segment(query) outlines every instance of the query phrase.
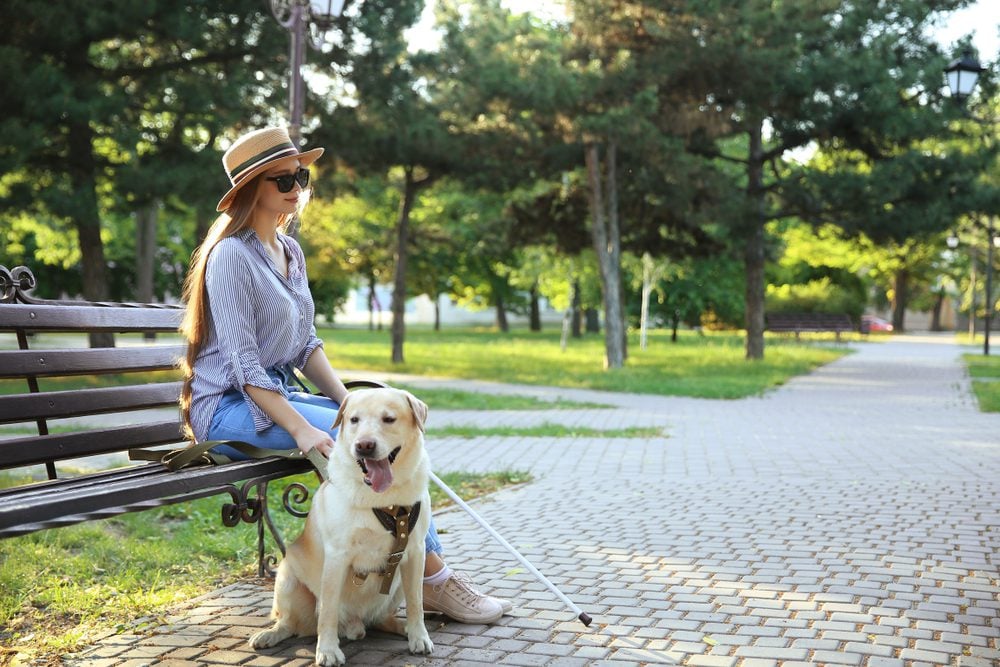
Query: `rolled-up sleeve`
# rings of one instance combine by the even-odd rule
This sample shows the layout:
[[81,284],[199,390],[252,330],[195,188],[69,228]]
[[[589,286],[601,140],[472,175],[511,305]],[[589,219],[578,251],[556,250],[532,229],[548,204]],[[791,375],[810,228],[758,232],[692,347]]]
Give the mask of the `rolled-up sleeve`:
[[226,351],[223,361],[227,382],[242,393],[254,419],[255,429],[260,432],[274,423],[247,394],[244,386],[248,385],[285,395],[284,389],[270,378],[261,363],[260,352],[255,332],[255,317],[252,276],[246,258],[231,244],[224,240],[213,249],[207,263],[206,286],[209,299],[209,308],[221,349]]
[[323,342],[316,334],[315,326],[313,326],[307,343],[301,354],[297,356],[293,363],[299,370],[303,369],[314,351],[323,346]]

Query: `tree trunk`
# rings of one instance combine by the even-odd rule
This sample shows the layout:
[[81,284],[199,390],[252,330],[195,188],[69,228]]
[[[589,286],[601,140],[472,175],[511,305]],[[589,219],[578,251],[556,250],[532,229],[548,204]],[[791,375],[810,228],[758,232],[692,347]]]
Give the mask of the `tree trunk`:
[[584,309],[585,325],[585,331],[588,333],[600,333],[601,328],[600,325],[599,312],[593,308]]
[[537,332],[542,330],[542,325],[541,323],[538,290],[537,280],[532,286],[530,290],[530,306],[529,329]]
[[439,332],[441,328],[441,315],[440,300],[441,296],[439,292],[439,294],[435,295],[434,304],[434,326],[433,330],[436,332]]
[[677,343],[678,339],[678,331],[680,319],[679,311],[675,309],[672,319],[672,326],[671,343]]
[[968,330],[970,341],[974,341],[977,327],[976,322],[977,313],[976,306],[976,290],[977,274],[975,260],[973,257],[971,266],[969,296],[969,321]]
[[505,302],[503,296],[502,290],[495,288],[495,294],[494,299],[496,315],[496,325],[499,331],[505,333],[509,333],[509,323],[506,313]]
[[765,253],[764,232],[765,204],[764,200],[762,123],[758,121],[754,123],[749,133],[747,232],[747,237],[744,256],[746,280],[745,305],[745,321],[747,332],[745,357],[750,360],[759,360],[764,358],[764,349]]
[[375,314],[377,308],[379,312],[379,324],[381,327],[381,309],[378,303],[376,292],[376,282],[374,273],[368,273],[368,306],[369,314],[368,331],[375,331]]
[[582,330],[579,280],[573,282],[572,291],[573,289],[571,303],[572,312],[571,327],[571,336],[575,338],[582,338]]
[[938,332],[942,331],[941,318],[942,311],[945,298],[945,293],[943,290],[936,293],[934,304],[932,310],[932,314],[931,331]]
[[[69,151],[67,161],[76,200],[74,223],[77,230],[81,253],[83,296],[88,301],[104,301],[108,299],[108,289],[106,279],[106,263],[101,235],[101,226],[95,187],[96,165],[93,154],[93,132],[88,122],[79,120],[69,123]],[[114,335],[110,333],[92,333],[89,337],[91,347],[115,347]]]
[[[147,206],[136,211],[136,289],[135,300],[140,303],[152,303],[154,299],[154,275],[156,248],[157,227],[160,205],[159,201],[155,199]],[[155,332],[144,332],[144,340],[155,340],[156,336]]]
[[908,302],[909,274],[906,269],[902,269],[894,275],[894,294],[892,302],[892,323],[894,332],[901,333],[905,331],[904,326],[905,310]]
[[615,145],[612,141],[608,147],[606,156],[608,197],[607,212],[605,208],[604,196],[598,147],[592,143],[585,145],[585,160],[588,172],[590,203],[592,222],[592,237],[600,268],[605,317],[605,345],[606,353],[604,365],[606,369],[623,367],[626,353],[624,345],[624,321],[621,301],[620,246],[617,211],[617,190],[615,186]]
[[140,209],[136,212],[136,289],[135,300],[140,303],[152,303],[154,299],[154,276],[157,228],[160,204],[158,200],[154,200],[147,206]]
[[409,217],[416,195],[417,187],[414,181],[412,168],[406,168],[405,173],[404,189],[397,224],[397,238],[395,258],[394,287],[391,307],[392,313],[392,363],[399,364],[404,362],[405,319],[406,285],[406,275],[408,248]]

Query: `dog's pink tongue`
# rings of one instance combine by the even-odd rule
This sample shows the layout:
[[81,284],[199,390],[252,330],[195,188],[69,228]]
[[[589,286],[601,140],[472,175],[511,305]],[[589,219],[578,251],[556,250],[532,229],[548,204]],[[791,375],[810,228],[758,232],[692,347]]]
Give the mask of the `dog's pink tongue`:
[[380,493],[384,491],[391,485],[393,478],[388,458],[380,460],[366,459],[366,467],[368,468],[371,487],[375,492]]

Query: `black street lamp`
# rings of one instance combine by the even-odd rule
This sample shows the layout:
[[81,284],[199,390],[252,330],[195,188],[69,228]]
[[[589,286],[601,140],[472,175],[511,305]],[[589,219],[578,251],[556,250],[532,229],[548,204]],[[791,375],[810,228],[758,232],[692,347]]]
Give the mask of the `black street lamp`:
[[980,75],[985,70],[972,54],[970,50],[966,48],[960,58],[953,60],[945,69],[947,82],[952,97],[960,103],[964,103],[965,99],[972,93]]
[[327,35],[336,19],[341,15],[346,0],[270,0],[271,11],[278,23],[291,34],[289,100],[289,134],[296,147],[301,147],[301,129],[304,106],[304,85],[301,70],[305,60],[305,45],[307,40],[314,49],[320,50],[327,41]]
[[[963,104],[972,93],[980,76],[986,70],[972,54],[971,50],[966,49],[959,58],[952,61],[945,69],[946,79],[951,95],[958,103]],[[984,335],[983,355],[988,356],[990,343],[991,323],[994,307],[992,296],[993,254],[994,247],[1000,247],[1000,236],[994,236],[992,216],[986,216],[987,242],[986,265]],[[958,238],[953,236],[948,238],[948,247],[955,248],[958,244]],[[975,318],[974,300],[970,317]]]
[[[995,233],[992,217],[987,216],[985,225],[974,224],[975,227],[985,227],[987,234],[987,241],[985,287],[984,345],[983,354],[989,357],[990,351],[991,320],[993,311],[992,288],[994,253],[995,248],[1000,249],[1000,234]],[[972,289],[972,297],[970,305],[970,321],[974,324],[970,324],[970,332],[974,331],[975,309],[974,283]],[[956,235],[952,234],[947,237],[946,241],[949,248],[953,250],[958,248],[960,241]],[[975,273],[973,269],[973,284],[975,280]]]

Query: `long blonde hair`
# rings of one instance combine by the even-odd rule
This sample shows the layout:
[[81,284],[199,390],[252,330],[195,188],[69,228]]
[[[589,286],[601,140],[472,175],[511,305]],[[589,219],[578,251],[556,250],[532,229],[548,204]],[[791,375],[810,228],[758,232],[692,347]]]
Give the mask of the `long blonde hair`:
[[[230,205],[212,224],[203,241],[193,253],[189,271],[184,284],[183,298],[186,305],[186,311],[179,330],[187,342],[186,356],[178,364],[183,373],[183,383],[180,399],[184,435],[192,441],[196,440],[190,420],[194,367],[208,334],[208,299],[206,291],[206,277],[207,263],[210,253],[221,240],[238,233],[252,226],[255,210],[259,197],[259,188],[263,178],[258,176],[237,191]],[[279,229],[283,232],[293,219],[294,215],[282,215],[279,221]]]

